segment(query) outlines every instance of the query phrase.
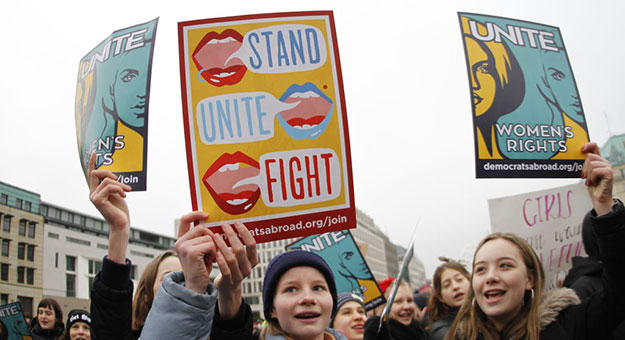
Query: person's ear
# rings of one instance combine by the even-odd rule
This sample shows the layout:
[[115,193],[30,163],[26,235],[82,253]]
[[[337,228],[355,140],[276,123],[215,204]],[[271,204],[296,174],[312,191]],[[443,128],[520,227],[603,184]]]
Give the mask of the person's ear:
[[277,320],[277,316],[275,310],[275,309],[273,306],[271,309],[270,316],[272,318],[276,318]]
[[525,290],[532,290],[535,284],[535,276],[533,273],[529,272],[528,273],[527,280],[525,288]]

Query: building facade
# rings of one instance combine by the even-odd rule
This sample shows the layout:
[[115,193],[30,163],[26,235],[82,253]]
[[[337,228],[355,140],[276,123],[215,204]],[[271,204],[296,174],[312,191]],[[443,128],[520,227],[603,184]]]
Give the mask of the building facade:
[[[64,309],[81,308],[88,310],[91,285],[96,274],[100,271],[103,257],[108,253],[108,237],[109,227],[105,220],[77,212],[72,210],[48,203],[42,201],[40,211],[45,221],[45,233],[43,237],[44,265],[43,280],[43,296],[52,297],[61,302]],[[175,242],[174,238],[137,229],[131,228],[127,255],[132,263],[131,278],[136,286],[137,282],[148,263],[165,250],[172,249]]]
[[5,183],[0,181],[0,221],[1,225],[0,236],[2,247],[0,258],[0,306],[11,302],[20,301],[24,312],[33,315],[34,309],[42,297],[43,277],[43,247],[44,219],[38,214],[40,202],[40,195]]
[[[40,195],[0,181],[0,241],[2,245],[0,256],[0,305],[17,301],[21,301],[24,312],[33,315],[40,300],[45,297],[51,297],[57,300],[65,312],[77,308],[89,310],[90,287],[96,274],[101,269],[102,261],[108,250],[108,238],[109,228],[105,220],[41,201]],[[133,262],[131,277],[136,285],[147,264],[165,250],[172,249],[175,242],[174,238],[131,227],[127,257]],[[213,270],[213,277],[219,270]]]
[[372,218],[367,215],[359,209],[356,209],[357,224],[357,228],[350,230],[354,238],[362,252],[368,265],[376,280],[379,281],[386,279],[390,275],[386,261],[386,254],[387,250],[385,240],[385,236],[375,224]]

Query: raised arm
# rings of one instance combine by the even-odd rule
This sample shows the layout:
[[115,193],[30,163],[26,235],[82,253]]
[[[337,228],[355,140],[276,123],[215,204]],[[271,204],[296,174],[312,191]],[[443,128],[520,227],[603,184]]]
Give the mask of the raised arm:
[[613,171],[609,161],[602,158],[596,143],[586,143],[581,150],[588,153],[582,171],[582,177],[586,179],[586,184],[593,207],[590,219],[593,230],[597,235],[599,241],[600,257],[603,264],[602,282],[603,290],[594,294],[579,305],[573,307],[562,319],[565,324],[565,329],[574,330],[576,338],[595,338],[599,339],[608,338],[613,329],[625,318],[625,273],[623,269],[625,265],[625,208],[621,202],[612,198]]
[[117,176],[107,170],[96,170],[95,168],[95,152],[91,157],[89,163],[89,169],[88,173],[90,190],[90,199],[109,225],[109,239],[108,258],[117,263],[126,263],[126,253],[129,239],[130,223],[129,210],[125,200],[126,192],[131,191],[131,187],[117,181]]
[[88,175],[91,201],[105,219],[109,225],[109,241],[108,254],[103,260],[102,271],[96,275],[91,292],[91,307],[92,327],[100,340],[132,340],[131,322],[133,287],[130,277],[131,263],[125,258],[129,237],[129,210],[125,201],[126,193],[132,189],[127,185],[117,182],[117,177],[109,171],[95,169],[95,154],[92,154],[89,163]]
[[252,338],[253,325],[250,305],[243,302],[241,284],[243,279],[249,276],[258,262],[256,246],[256,242],[247,228],[243,223],[238,221],[234,223],[235,230],[227,223],[222,224],[222,230],[230,244],[229,248],[220,234],[213,234],[213,238],[218,250],[216,258],[221,273],[214,282],[218,290],[218,306],[213,323],[213,329],[211,335],[211,340],[248,339]]
[[191,227],[191,223],[206,219],[208,215],[202,212],[196,211],[182,217],[179,232],[179,238],[174,245],[184,272],[174,272],[167,275],[152,305],[141,334],[141,339],[166,339],[205,340],[211,331],[217,295],[215,288],[210,284],[210,274],[215,258],[216,248],[209,230],[201,224]]
[[610,162],[601,157],[598,145],[595,142],[587,143],[582,147],[582,151],[588,154],[582,168],[582,178],[586,179],[585,183],[591,200],[596,213],[600,216],[610,212],[614,203],[612,195],[613,181],[613,171]]

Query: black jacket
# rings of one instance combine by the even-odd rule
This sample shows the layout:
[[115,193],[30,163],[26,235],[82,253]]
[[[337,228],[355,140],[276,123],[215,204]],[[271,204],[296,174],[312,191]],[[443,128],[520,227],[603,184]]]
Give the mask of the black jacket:
[[39,324],[36,317],[31,320],[30,329],[33,340],[55,340],[63,334],[64,329],[64,325],[61,323],[56,323],[54,328],[49,330],[42,329]]
[[428,328],[428,340],[443,340],[450,328],[459,310],[459,307],[451,308],[445,306],[446,308],[441,317],[437,320],[432,323]]
[[379,316],[375,316],[368,319],[365,324],[364,340],[424,340],[428,338],[425,331],[417,320],[413,320],[411,324],[407,326],[400,322],[390,318],[388,321],[383,323],[380,332],[378,333],[380,318]]
[[597,291],[603,289],[601,278],[603,270],[603,264],[597,259],[582,257],[572,257],[572,263],[573,265],[564,280],[563,286],[574,290],[582,301],[587,298]]
[[135,340],[139,338],[139,333],[133,333],[131,329],[132,313],[133,284],[130,278],[130,269],[133,267],[129,260],[124,264],[118,264],[104,257],[101,271],[96,276],[93,282],[91,294],[91,308],[92,327],[99,340]]
[[[566,287],[573,289],[580,299],[583,301],[585,300],[597,292],[603,290],[602,276],[604,264],[597,258],[585,257],[574,257],[572,260],[573,265],[566,277],[563,284]],[[625,339],[625,319],[617,328],[610,339]]]
[[[604,269],[601,277],[602,289],[575,305],[564,306],[563,300],[567,297],[555,297],[552,302],[544,303],[543,313],[541,314],[542,330],[540,336],[540,340],[563,339],[579,340],[592,339],[610,339],[612,331],[625,319],[625,264],[625,208],[620,200],[613,207],[611,212],[598,218],[593,210],[591,221],[598,238],[601,251],[600,259]],[[547,308],[547,305],[558,304],[562,307],[561,311],[556,308]],[[552,311],[549,315],[544,313]]]

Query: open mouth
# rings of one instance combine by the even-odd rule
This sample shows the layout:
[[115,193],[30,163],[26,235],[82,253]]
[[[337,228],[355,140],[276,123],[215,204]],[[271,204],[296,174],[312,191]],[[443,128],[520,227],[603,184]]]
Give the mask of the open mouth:
[[248,156],[240,152],[232,154],[226,153],[219,157],[209,168],[201,179],[218,206],[224,211],[230,214],[236,215],[244,213],[250,210],[256,203],[260,196],[260,189],[257,184],[251,183],[236,186],[236,184],[243,180],[253,178],[258,176],[260,172],[259,163]]
[[295,103],[299,102],[299,104],[293,108],[280,112],[278,118],[281,124],[289,135],[296,139],[308,138],[313,139],[319,136],[326,128],[333,110],[333,101],[315,85],[309,82],[302,85],[292,84],[284,93],[279,100],[285,103]]
[[302,313],[299,313],[295,315],[295,318],[299,320],[306,321],[314,321],[321,316],[321,314],[316,312],[306,312]]
[[454,294],[454,300],[458,301],[463,299],[465,294],[461,292]]
[[295,85],[291,85],[283,95],[281,101],[288,103],[293,103],[300,102],[300,104],[291,109],[279,113],[287,123],[295,128],[302,130],[309,129],[315,127],[321,123],[329,113],[332,106],[332,101],[312,83],[307,83],[301,86]]
[[507,292],[503,290],[491,290],[484,293],[485,298],[487,303],[495,303],[501,300],[505,294]]
[[412,318],[413,314],[412,312],[408,311],[403,311],[398,313],[398,316],[402,318]]
[[211,84],[218,87],[226,85],[232,85],[240,82],[247,70],[246,66],[242,62],[239,58],[234,58],[228,60],[231,55],[241,48],[243,36],[233,29],[228,29],[219,34],[213,31],[206,34],[197,46],[192,56],[194,62],[200,73],[201,77]]

